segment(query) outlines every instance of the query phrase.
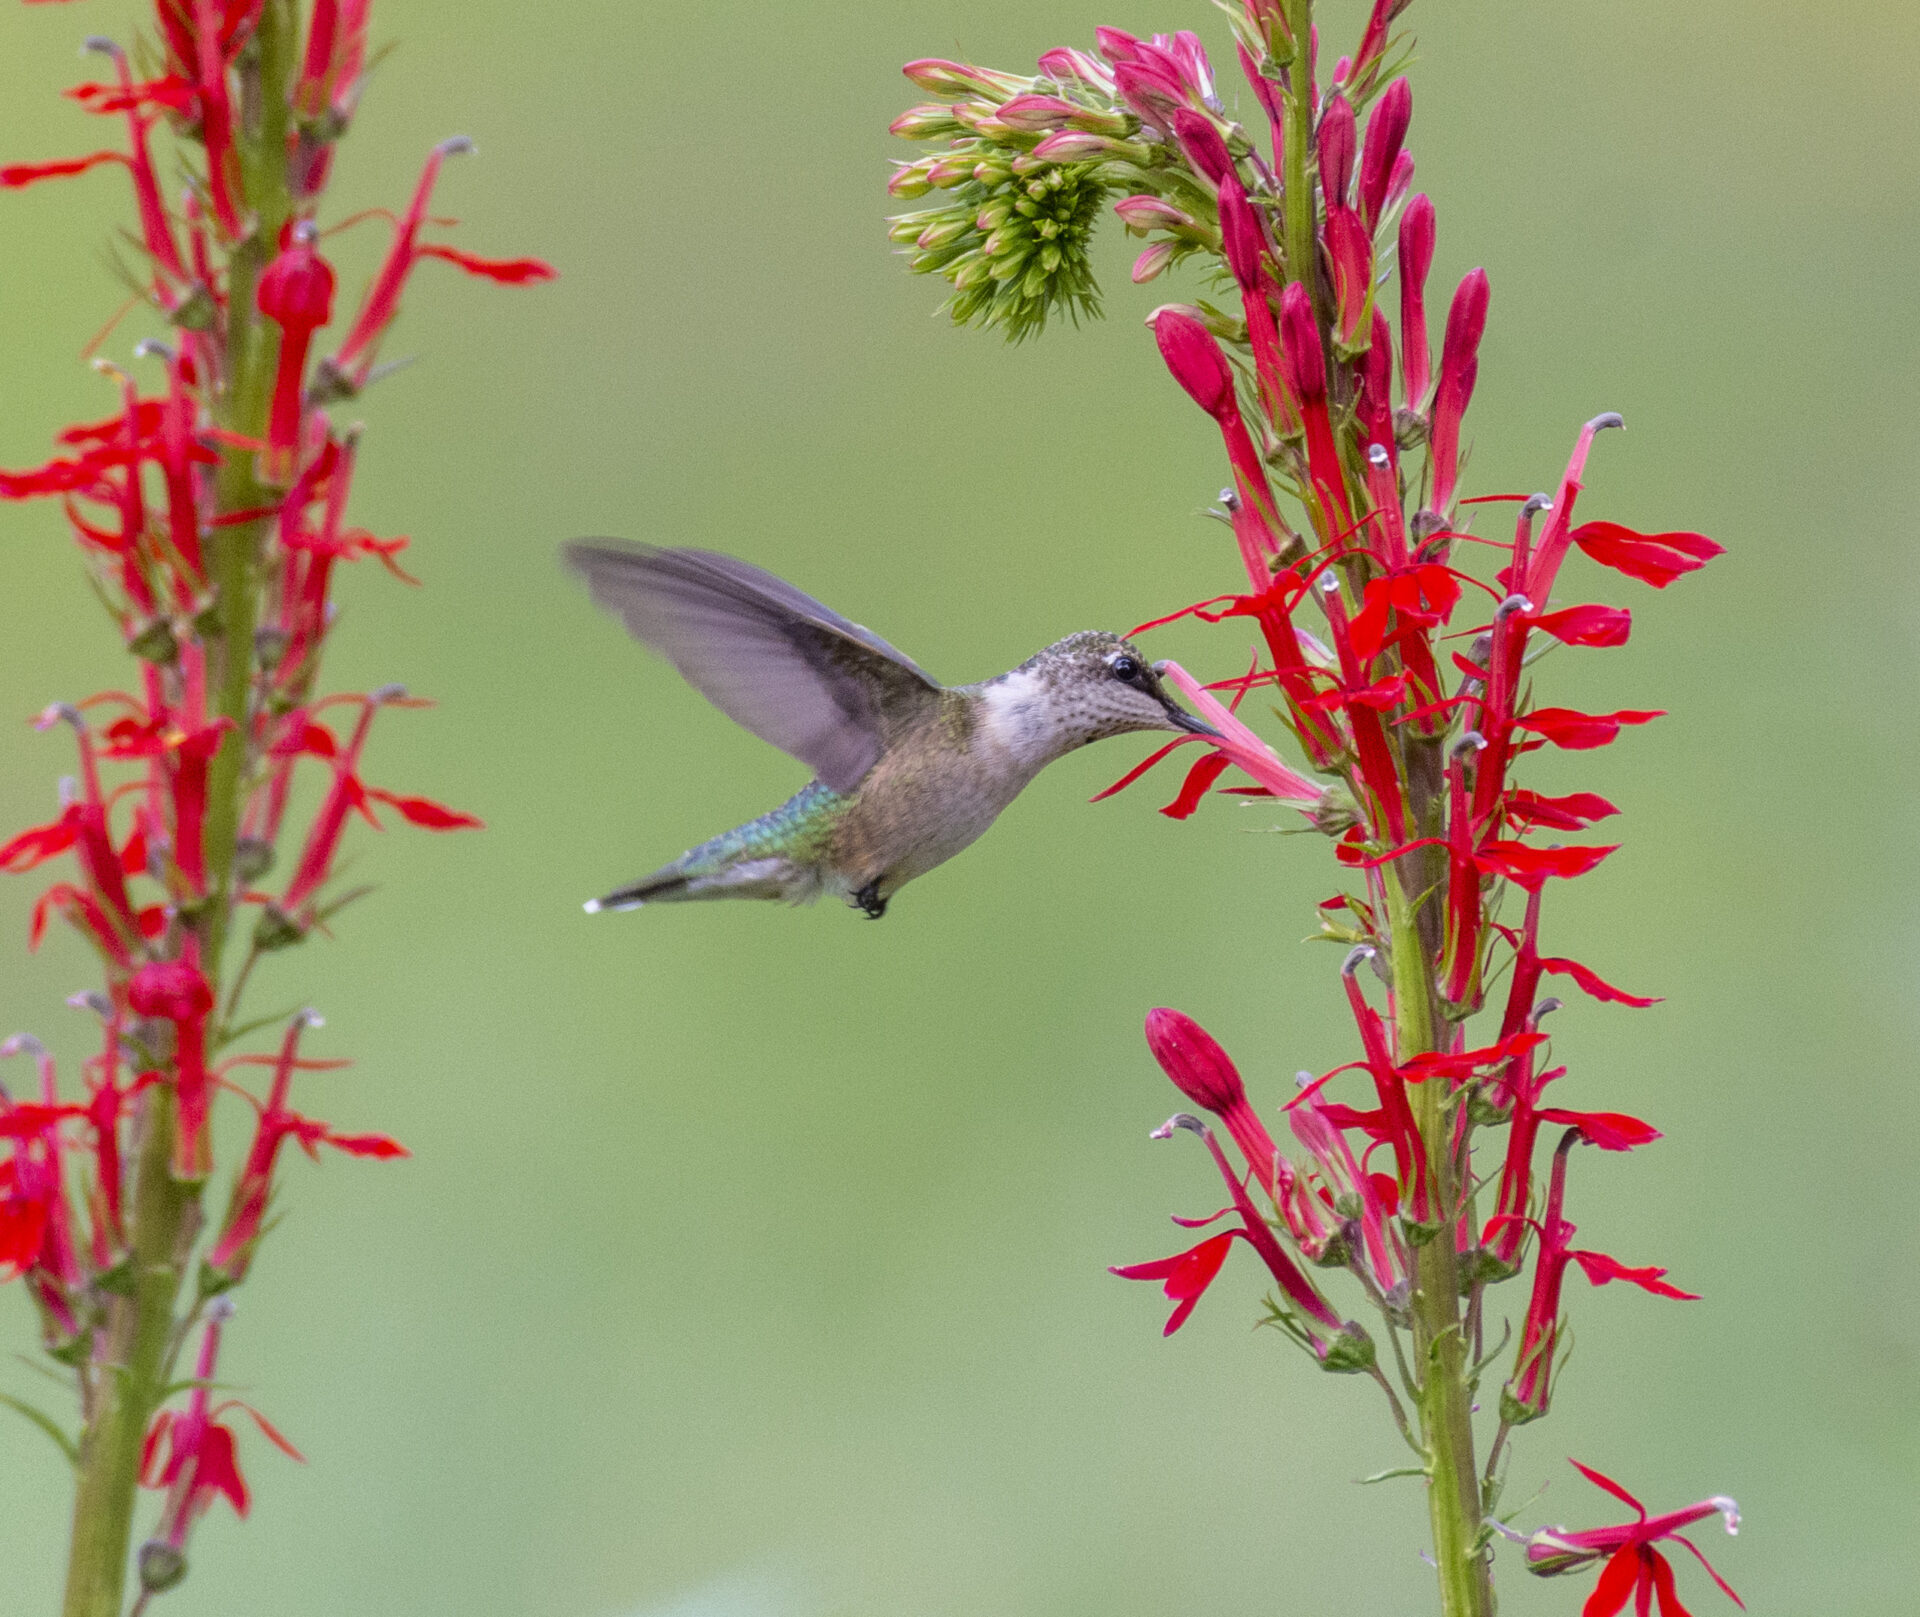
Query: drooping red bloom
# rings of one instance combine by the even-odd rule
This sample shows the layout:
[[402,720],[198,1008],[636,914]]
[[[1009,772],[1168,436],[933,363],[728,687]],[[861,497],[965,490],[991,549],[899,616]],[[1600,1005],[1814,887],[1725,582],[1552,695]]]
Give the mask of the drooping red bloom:
[[1636,1520],[1613,1527],[1575,1531],[1560,1527],[1544,1528],[1524,1538],[1529,1569],[1542,1576],[1557,1575],[1602,1560],[1601,1576],[1582,1608],[1582,1617],[1617,1617],[1632,1599],[1636,1617],[1645,1617],[1657,1605],[1661,1617],[1691,1617],[1677,1595],[1672,1566],[1656,1546],[1667,1541],[1678,1543],[1697,1559],[1719,1590],[1744,1611],[1744,1602],[1680,1529],[1715,1515],[1721,1516],[1729,1536],[1737,1534],[1740,1522],[1739,1505],[1727,1496],[1715,1496],[1652,1518],[1639,1500],[1614,1480],[1574,1459],[1569,1461],[1585,1478],[1636,1511]]
[[228,1298],[218,1298],[209,1307],[195,1366],[194,1385],[185,1410],[161,1410],[143,1440],[140,1470],[141,1486],[167,1492],[155,1539],[177,1553],[184,1548],[193,1526],[217,1499],[224,1498],[239,1517],[248,1515],[251,1494],[239,1464],[235,1433],[219,1419],[227,1410],[239,1408],[251,1417],[263,1435],[289,1457],[304,1464],[304,1457],[258,1411],[236,1399],[212,1404],[211,1387],[217,1365],[222,1330],[234,1311]]

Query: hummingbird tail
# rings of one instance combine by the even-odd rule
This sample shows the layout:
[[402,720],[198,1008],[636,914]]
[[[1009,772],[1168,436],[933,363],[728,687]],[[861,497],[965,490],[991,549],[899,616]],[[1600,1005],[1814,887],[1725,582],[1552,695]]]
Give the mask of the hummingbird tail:
[[656,904],[731,898],[807,902],[818,892],[818,882],[810,873],[780,857],[733,862],[716,868],[689,868],[685,860],[664,868],[632,884],[584,905],[587,913],[630,909]]
[[689,879],[669,869],[598,899],[588,900],[583,907],[588,914],[632,909],[651,903],[683,901],[694,896],[687,891]]

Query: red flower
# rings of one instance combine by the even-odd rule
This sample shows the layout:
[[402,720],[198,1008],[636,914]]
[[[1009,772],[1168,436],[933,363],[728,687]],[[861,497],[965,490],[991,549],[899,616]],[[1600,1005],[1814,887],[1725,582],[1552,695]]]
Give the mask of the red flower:
[[[1520,1424],[1545,1414],[1549,1406],[1555,1355],[1563,1328],[1559,1312],[1561,1288],[1568,1263],[1577,1263],[1591,1284],[1602,1285],[1621,1279],[1656,1295],[1683,1300],[1699,1300],[1663,1279],[1667,1271],[1657,1266],[1630,1267],[1603,1253],[1569,1247],[1576,1228],[1563,1214],[1567,1157],[1585,1131],[1570,1127],[1556,1151],[1544,1216],[1536,1226],[1539,1242],[1534,1283],[1513,1373],[1502,1392],[1501,1415],[1509,1424]],[[1500,1215],[1492,1223],[1503,1226],[1514,1221],[1511,1215]]]
[[1112,1268],[1110,1272],[1122,1278],[1163,1281],[1165,1296],[1177,1304],[1163,1329],[1163,1335],[1171,1335],[1184,1323],[1209,1285],[1217,1275],[1234,1240],[1243,1237],[1243,1232],[1235,1229],[1210,1237],[1190,1250],[1168,1258]]
[[1698,1560],[1721,1592],[1744,1610],[1744,1603],[1680,1529],[1714,1515],[1720,1515],[1730,1536],[1738,1533],[1740,1518],[1737,1502],[1725,1496],[1715,1496],[1657,1517],[1649,1517],[1641,1502],[1614,1480],[1574,1459],[1569,1461],[1585,1478],[1635,1510],[1636,1520],[1619,1526],[1573,1532],[1561,1527],[1542,1529],[1524,1539],[1529,1570],[1544,1576],[1557,1575],[1605,1558],[1600,1578],[1582,1609],[1582,1617],[1616,1617],[1632,1597],[1637,1617],[1646,1617],[1657,1601],[1660,1617],[1690,1617],[1677,1595],[1671,1565],[1656,1547],[1662,1541],[1677,1542]]
[[342,1135],[325,1124],[292,1112],[287,1104],[293,1074],[297,1069],[334,1066],[342,1063],[301,1061],[297,1053],[301,1032],[320,1021],[312,1012],[303,1012],[291,1022],[274,1065],[274,1076],[267,1101],[261,1107],[254,1140],[233,1192],[224,1229],[206,1261],[212,1271],[235,1283],[244,1278],[261,1233],[271,1194],[278,1149],[291,1136],[312,1159],[323,1144],[349,1155],[388,1159],[410,1155],[404,1146],[384,1135]]
[[250,1506],[250,1492],[240,1467],[234,1433],[218,1418],[229,1409],[242,1408],[271,1443],[298,1462],[305,1459],[257,1410],[235,1399],[212,1406],[210,1394],[224,1323],[233,1315],[231,1302],[221,1297],[209,1307],[194,1375],[194,1387],[185,1411],[161,1410],[146,1434],[141,1455],[140,1485],[169,1492],[156,1529],[155,1541],[176,1553],[183,1549],[194,1524],[218,1498],[225,1498],[237,1516],[246,1517]]
[[354,322],[340,348],[326,364],[335,377],[354,391],[366,383],[379,339],[398,313],[400,295],[416,262],[423,256],[442,257],[469,272],[515,284],[554,279],[556,272],[542,261],[529,259],[495,262],[441,248],[420,245],[417,239],[444,157],[473,150],[467,137],[453,137],[432,148],[409,207],[399,223],[391,250],[368,290]]
[[282,333],[269,419],[268,448],[261,462],[264,480],[279,487],[292,483],[299,440],[306,357],[313,334],[330,320],[335,283],[334,270],[314,251],[315,230],[310,221],[302,221],[293,227],[291,243],[262,273],[256,295],[259,309],[281,327]]
[[179,1113],[173,1160],[174,1176],[186,1180],[203,1179],[212,1169],[209,1132],[210,1090],[206,1059],[207,1020],[214,1007],[213,989],[197,966],[197,941],[188,933],[188,957],[149,963],[135,972],[128,985],[127,1004],[136,1014],[170,1021],[175,1025],[174,1083]]

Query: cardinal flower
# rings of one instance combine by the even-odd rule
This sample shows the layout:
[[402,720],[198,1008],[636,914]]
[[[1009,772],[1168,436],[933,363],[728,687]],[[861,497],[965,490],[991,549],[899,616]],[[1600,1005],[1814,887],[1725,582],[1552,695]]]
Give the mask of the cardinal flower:
[[1541,1576],[1556,1575],[1604,1560],[1600,1578],[1582,1609],[1582,1617],[1616,1617],[1632,1598],[1637,1617],[1645,1617],[1657,1601],[1660,1617],[1691,1617],[1677,1595],[1672,1566],[1656,1546],[1663,1541],[1678,1543],[1697,1559],[1722,1593],[1744,1610],[1744,1603],[1680,1529],[1717,1514],[1722,1517],[1729,1536],[1737,1534],[1740,1521],[1738,1504],[1727,1496],[1715,1496],[1653,1518],[1639,1500],[1614,1480],[1574,1459],[1569,1461],[1584,1477],[1636,1511],[1636,1520],[1619,1526],[1574,1532],[1562,1527],[1545,1528],[1524,1539],[1529,1570]]

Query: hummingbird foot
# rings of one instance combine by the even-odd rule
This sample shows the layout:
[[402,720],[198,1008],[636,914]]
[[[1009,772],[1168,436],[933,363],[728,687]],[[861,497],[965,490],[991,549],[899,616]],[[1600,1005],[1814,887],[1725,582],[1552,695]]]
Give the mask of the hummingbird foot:
[[879,919],[885,914],[888,901],[879,894],[880,882],[877,878],[855,892],[850,899],[851,904],[862,910],[868,919]]

